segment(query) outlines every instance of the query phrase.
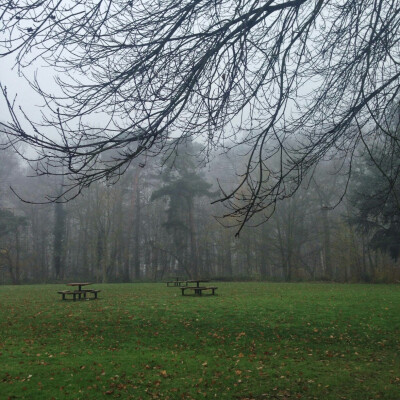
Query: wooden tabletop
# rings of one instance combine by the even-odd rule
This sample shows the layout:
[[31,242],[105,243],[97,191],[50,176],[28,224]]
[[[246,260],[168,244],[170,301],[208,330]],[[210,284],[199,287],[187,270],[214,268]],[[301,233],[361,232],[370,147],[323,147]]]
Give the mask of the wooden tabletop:
[[93,283],[88,282],[84,282],[78,283],[80,282],[75,282],[73,283],[68,283],[65,285],[70,286],[83,286],[90,285]]
[[187,283],[196,283],[197,285],[198,288],[200,283],[201,282],[210,282],[210,280],[200,279],[198,280],[188,280]]

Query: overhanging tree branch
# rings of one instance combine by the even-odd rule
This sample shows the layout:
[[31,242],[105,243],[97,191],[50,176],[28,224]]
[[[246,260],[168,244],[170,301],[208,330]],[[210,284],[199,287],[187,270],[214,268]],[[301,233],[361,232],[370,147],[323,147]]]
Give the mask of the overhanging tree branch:
[[[117,178],[139,154],[156,155],[189,136],[208,142],[208,150],[245,145],[250,148],[238,187],[219,199],[229,207],[229,214],[242,227],[255,213],[264,212],[267,218],[277,201],[293,195],[306,175],[324,158],[336,156],[348,159],[350,166],[356,142],[375,135],[390,135],[390,129],[374,129],[377,121],[383,126],[385,117],[396,104],[400,85],[400,4],[395,0],[295,0],[291,1],[171,0],[150,1],[98,0],[64,2],[51,0],[0,2],[0,54],[15,57],[21,71],[43,61],[57,71],[55,94],[46,91],[39,78],[30,80],[31,85],[44,99],[46,107],[41,121],[18,110],[3,86],[3,96],[7,98],[10,118],[5,126],[12,142],[27,142],[37,150],[37,173],[54,173],[62,166],[66,168],[70,187],[78,190],[96,180]],[[95,115],[107,115],[102,127],[92,123]],[[58,133],[58,139],[50,139],[49,129]]]

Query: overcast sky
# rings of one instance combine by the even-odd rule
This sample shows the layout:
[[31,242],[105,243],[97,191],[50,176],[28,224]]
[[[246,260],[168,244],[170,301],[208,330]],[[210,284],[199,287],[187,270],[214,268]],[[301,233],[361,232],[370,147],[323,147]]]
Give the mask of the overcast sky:
[[[17,93],[17,104],[20,105],[34,118],[39,117],[40,105],[42,103],[40,98],[29,85],[24,78],[18,75],[17,67],[13,68],[14,59],[10,57],[6,57],[1,59],[1,70],[0,83],[4,86],[6,86],[10,99],[14,97]],[[6,121],[9,119],[9,113],[3,95],[0,98],[0,121]],[[30,74],[31,72],[33,68],[29,68]],[[51,79],[48,79],[48,83],[50,83]],[[24,72],[28,73],[28,69]]]

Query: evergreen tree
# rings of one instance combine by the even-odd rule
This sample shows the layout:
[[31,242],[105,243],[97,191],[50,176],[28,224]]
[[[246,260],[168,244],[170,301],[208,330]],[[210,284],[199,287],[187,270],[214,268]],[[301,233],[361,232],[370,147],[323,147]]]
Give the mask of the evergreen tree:
[[351,186],[350,201],[355,210],[354,215],[350,218],[350,222],[356,225],[358,229],[364,233],[369,235],[369,245],[374,249],[378,249],[388,253],[393,259],[397,260],[400,253],[400,181],[397,174],[400,170],[400,161],[398,157],[394,158],[386,155],[383,150],[380,150],[380,164],[373,163],[369,158],[362,158],[359,162],[355,171],[353,185]]
[[167,217],[164,226],[171,235],[172,240],[176,254],[176,258],[179,262],[179,269],[184,270],[190,276],[198,277],[198,260],[196,236],[195,209],[195,199],[204,196],[210,197],[214,194],[210,191],[212,185],[205,180],[203,174],[199,173],[196,166],[195,150],[196,145],[191,142],[187,142],[185,149],[177,147],[165,163],[164,170],[161,176],[162,184],[161,188],[153,192],[152,196],[152,200],[167,197],[169,201],[166,211]]

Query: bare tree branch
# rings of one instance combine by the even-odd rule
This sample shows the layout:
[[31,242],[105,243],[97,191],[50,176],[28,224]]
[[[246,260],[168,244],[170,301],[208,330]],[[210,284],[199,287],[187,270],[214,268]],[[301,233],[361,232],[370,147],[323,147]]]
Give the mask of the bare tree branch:
[[[293,195],[306,175],[322,160],[335,155],[347,159],[350,166],[356,144],[377,136],[391,135],[384,118],[397,104],[400,85],[400,3],[395,0],[289,0],[285,1],[181,0],[135,1],[121,0],[57,1],[51,0],[23,1],[0,0],[0,52],[2,56],[14,56],[20,70],[45,62],[56,71],[57,94],[47,92],[37,78],[29,82],[47,103],[42,122],[26,115],[10,99],[4,85],[1,90],[8,103],[10,117],[5,126],[11,142],[27,142],[37,150],[38,161],[36,168],[38,174],[51,174],[64,166],[72,193],[98,179],[112,179],[122,174],[132,160],[145,152],[148,156],[167,151],[172,137],[180,141],[188,137],[197,138],[207,142],[209,151],[219,147],[225,150],[243,144],[251,147],[239,186],[219,199],[229,207],[229,214],[242,227],[255,213],[265,212],[267,218],[277,201]],[[93,126],[94,115],[108,115],[108,121],[100,128]],[[58,139],[50,139],[49,128],[58,132]]]

